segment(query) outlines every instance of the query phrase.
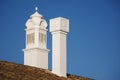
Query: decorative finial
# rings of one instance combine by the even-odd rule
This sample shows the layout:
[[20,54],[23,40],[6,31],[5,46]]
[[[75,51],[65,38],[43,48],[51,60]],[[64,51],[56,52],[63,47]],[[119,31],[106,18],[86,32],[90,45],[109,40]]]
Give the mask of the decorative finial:
[[38,11],[38,7],[35,7],[36,13]]

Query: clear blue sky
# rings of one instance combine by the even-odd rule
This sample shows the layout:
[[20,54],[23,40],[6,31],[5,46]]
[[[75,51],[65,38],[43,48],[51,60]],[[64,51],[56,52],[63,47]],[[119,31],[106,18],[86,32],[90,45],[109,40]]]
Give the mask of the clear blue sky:
[[[70,32],[68,33],[67,42],[68,51],[67,52],[67,72],[73,74],[80,75],[93,78],[97,80],[120,80],[120,1],[118,0],[0,0],[0,59],[23,64],[23,54],[22,49],[26,48],[25,47],[25,24],[30,15],[34,13],[35,12],[34,7],[37,6],[39,7],[39,11],[44,17],[47,21],[49,24],[49,19],[61,16],[70,19]],[[48,47],[51,51],[51,34],[52,33],[48,32]],[[50,51],[49,58],[49,69],[51,69],[51,57],[52,53]],[[49,30],[49,25],[48,28]]]

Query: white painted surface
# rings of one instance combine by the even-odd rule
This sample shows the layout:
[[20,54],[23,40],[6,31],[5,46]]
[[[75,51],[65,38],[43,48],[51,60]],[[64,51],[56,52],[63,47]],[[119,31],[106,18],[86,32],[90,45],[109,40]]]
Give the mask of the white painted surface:
[[48,69],[48,50],[43,49],[45,50],[38,48],[33,48],[31,49],[25,49],[24,52],[24,64],[27,65],[36,67],[46,69]]
[[66,69],[67,71],[66,64],[66,35],[68,31],[69,33],[69,20],[61,17],[56,18],[52,19],[50,21],[50,30],[52,33],[52,71],[53,73],[59,75],[57,76],[62,76],[66,77],[67,72]]
[[47,48],[47,28],[46,30],[47,25],[46,21],[42,18],[42,15],[37,12],[37,8],[36,11],[32,16],[31,14],[30,19],[27,20],[26,25],[26,30],[25,28],[26,34],[26,48],[22,51],[24,51],[24,65],[27,65],[36,67],[41,68],[48,69],[48,54],[49,50]]
[[50,19],[50,32],[58,31],[62,31],[69,32],[69,20],[65,18],[59,17],[58,18]]

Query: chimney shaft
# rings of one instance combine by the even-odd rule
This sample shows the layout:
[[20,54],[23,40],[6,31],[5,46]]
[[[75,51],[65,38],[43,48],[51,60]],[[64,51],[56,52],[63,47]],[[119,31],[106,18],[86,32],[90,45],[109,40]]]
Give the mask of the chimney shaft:
[[52,19],[50,21],[50,31],[52,34],[52,72],[58,75],[59,76],[67,77],[66,76],[66,69],[67,71],[66,66],[66,36],[68,31],[69,33],[69,20],[61,17],[56,18]]

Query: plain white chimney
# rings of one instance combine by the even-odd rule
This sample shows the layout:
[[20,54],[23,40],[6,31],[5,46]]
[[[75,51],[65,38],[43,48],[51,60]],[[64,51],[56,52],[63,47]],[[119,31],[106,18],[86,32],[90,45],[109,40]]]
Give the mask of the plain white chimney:
[[61,76],[66,77],[67,72],[66,69],[67,71],[66,67],[67,69],[66,64],[66,52],[67,52],[66,48],[67,50],[66,45],[66,36],[69,31],[69,20],[65,18],[59,17],[58,18],[50,19],[50,31],[52,34],[52,71],[53,73],[59,75],[57,76]]

